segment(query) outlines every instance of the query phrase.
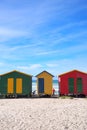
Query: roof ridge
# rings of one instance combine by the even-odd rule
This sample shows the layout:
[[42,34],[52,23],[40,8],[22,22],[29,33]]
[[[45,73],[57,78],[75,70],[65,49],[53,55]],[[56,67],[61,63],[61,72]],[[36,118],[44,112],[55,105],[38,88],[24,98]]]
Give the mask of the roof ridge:
[[52,76],[53,78],[54,76],[52,74],[45,70],[35,76],[36,77],[42,73],[45,72]]
[[23,72],[21,72],[17,70],[13,70],[11,71],[10,71],[6,73],[0,74],[0,76],[2,76],[13,72],[17,72],[25,75],[32,76],[34,76]]

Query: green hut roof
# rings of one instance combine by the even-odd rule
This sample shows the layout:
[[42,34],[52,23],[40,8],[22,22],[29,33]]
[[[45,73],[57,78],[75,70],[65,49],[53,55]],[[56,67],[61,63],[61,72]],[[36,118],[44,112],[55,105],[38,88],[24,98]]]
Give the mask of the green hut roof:
[[9,74],[13,72],[15,72],[25,75],[33,77],[31,76],[33,75],[28,74],[15,70],[8,72],[0,75],[1,76],[3,76]]

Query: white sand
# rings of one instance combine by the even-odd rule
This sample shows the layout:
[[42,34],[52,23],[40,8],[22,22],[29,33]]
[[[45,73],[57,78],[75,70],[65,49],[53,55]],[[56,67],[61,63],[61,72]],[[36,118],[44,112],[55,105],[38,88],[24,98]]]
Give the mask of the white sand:
[[87,130],[87,99],[51,99],[42,98],[38,99],[0,99],[0,130]]

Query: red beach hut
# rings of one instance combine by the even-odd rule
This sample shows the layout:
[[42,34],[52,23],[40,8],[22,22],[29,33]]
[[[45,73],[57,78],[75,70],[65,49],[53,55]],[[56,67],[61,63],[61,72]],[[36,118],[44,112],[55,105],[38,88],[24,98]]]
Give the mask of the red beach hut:
[[62,74],[58,76],[59,86],[59,91],[60,95],[83,95],[87,96],[87,73],[82,72],[77,70],[72,70],[72,71]]

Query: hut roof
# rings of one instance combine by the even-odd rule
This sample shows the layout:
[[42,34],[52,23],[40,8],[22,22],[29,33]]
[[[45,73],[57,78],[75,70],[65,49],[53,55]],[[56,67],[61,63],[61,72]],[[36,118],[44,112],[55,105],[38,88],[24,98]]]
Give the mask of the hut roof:
[[44,70],[45,71],[43,71],[35,76],[36,77],[37,77],[41,74],[45,72],[46,73],[52,76],[53,78],[54,76],[52,74]]
[[65,75],[72,72],[78,72],[83,74],[87,74],[86,72],[84,72],[77,70],[71,70],[73,71],[69,71],[65,73],[58,75],[60,76]]
[[23,75],[30,76],[32,77],[32,75],[28,74],[15,70],[8,72],[0,75],[1,76],[3,76],[9,74],[13,72],[15,72],[19,73]]

